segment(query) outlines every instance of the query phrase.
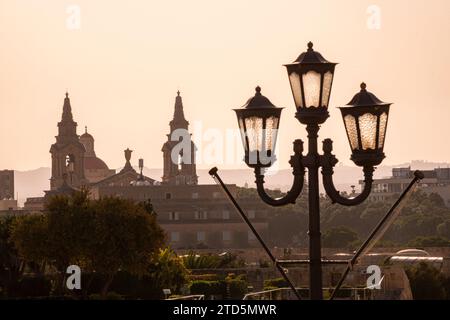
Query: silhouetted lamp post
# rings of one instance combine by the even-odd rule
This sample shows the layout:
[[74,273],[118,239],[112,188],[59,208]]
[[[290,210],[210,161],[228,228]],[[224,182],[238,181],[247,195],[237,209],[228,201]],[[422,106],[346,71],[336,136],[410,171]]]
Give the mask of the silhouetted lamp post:
[[310,298],[316,300],[322,299],[322,270],[320,220],[319,168],[322,168],[323,185],[332,202],[348,206],[361,204],[369,196],[373,181],[374,166],[379,165],[385,157],[383,150],[386,133],[390,104],[383,102],[366,90],[366,85],[361,83],[361,91],[344,107],[340,107],[352,152],[351,160],[358,166],[362,167],[364,174],[364,188],[361,194],[353,198],[345,198],[335,187],[333,181],[333,168],[339,162],[332,153],[332,139],[323,140],[323,154],[318,153],[318,137],[319,125],[324,123],[329,116],[328,108],[336,63],[329,62],[319,53],[313,49],[313,45],[310,41],[307,51],[303,53],[291,64],[286,65],[293,96],[297,110],[296,117],[300,123],[305,124],[308,135],[308,153],[304,155],[303,140],[294,140],[294,154],[289,162],[293,170],[294,181],[291,189],[284,197],[277,199],[271,198],[264,189],[264,170],[272,165],[275,160],[275,146],[282,108],[278,108],[262,95],[260,86],[256,88],[256,93],[241,109],[235,109],[245,151],[245,161],[248,166],[254,169],[258,193],[262,200],[272,206],[282,206],[295,203],[302,191],[306,168],[308,172],[309,221],[310,287]]

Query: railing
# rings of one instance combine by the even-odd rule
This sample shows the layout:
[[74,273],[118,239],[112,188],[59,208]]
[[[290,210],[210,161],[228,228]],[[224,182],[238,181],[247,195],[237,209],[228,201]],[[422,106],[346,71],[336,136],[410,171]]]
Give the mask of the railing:
[[[249,293],[244,296],[243,300],[297,300],[295,295],[290,288],[279,288],[277,289],[263,291],[259,292]],[[374,294],[376,290],[372,290],[368,288],[342,288],[339,293],[336,297],[336,300],[371,300],[374,298]],[[297,290],[303,298],[308,299],[309,293],[309,289],[305,288],[297,288]],[[332,291],[332,288],[324,288],[324,298],[328,299]]]
[[[290,288],[277,288],[279,289],[275,289],[264,291],[252,293],[249,293],[244,296],[243,300],[297,300],[296,296],[295,295]],[[299,291],[302,289],[296,289]]]
[[187,296],[183,296],[171,298],[167,298],[166,300],[205,300],[205,296],[203,295],[191,295]]

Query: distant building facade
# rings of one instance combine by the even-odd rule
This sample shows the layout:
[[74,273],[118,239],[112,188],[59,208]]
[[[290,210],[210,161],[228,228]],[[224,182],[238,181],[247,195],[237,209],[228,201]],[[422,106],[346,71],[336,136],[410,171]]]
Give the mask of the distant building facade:
[[52,175],[50,181],[50,190],[56,190],[64,185],[64,178],[66,175],[70,185],[75,188],[99,181],[115,173],[115,170],[110,170],[104,162],[96,156],[94,148],[94,138],[86,131],[80,138],[77,133],[77,124],[73,118],[71,103],[67,92],[63,106],[63,111],[61,120],[58,124],[58,134],[56,137],[56,142],[51,147],[50,151],[52,158]]
[[[70,101],[67,93],[64,101],[62,121],[58,124],[59,131],[56,143],[51,147],[52,166],[51,190],[45,192],[47,197],[57,194],[67,194],[83,186],[89,186],[92,199],[108,196],[115,196],[138,201],[151,200],[159,223],[166,232],[168,241],[172,248],[179,249],[212,248],[210,249],[254,247],[258,245],[254,236],[217,185],[199,185],[196,171],[195,156],[196,148],[188,131],[189,122],[185,118],[182,97],[178,91],[175,101],[173,118],[170,122],[170,133],[162,148],[163,156],[163,176],[161,182],[143,175],[143,159],[139,160],[140,173],[136,171],[131,164],[132,150],[124,149],[125,163],[122,169],[116,173],[108,168],[104,161],[97,157],[94,148],[94,137],[86,131],[80,138],[76,132],[77,124],[73,119]],[[264,235],[268,229],[268,207],[257,197],[241,199],[239,202],[258,232]],[[25,204],[25,209],[29,211],[43,210],[46,198],[29,198]],[[229,185],[232,194],[237,195],[237,185]],[[189,148],[180,148],[180,141],[183,146]]]
[[[178,90],[175,103],[175,107],[173,119],[170,122],[170,132],[167,136],[168,140],[162,147],[164,166],[162,181],[163,184],[172,185],[196,185],[198,182],[198,178],[196,173],[195,154],[196,148],[188,131],[189,122],[185,119],[183,107],[182,98]],[[179,144],[181,140],[187,148],[179,149]]]
[[0,200],[7,199],[14,199],[14,171],[12,170],[0,170]]
[[[409,167],[404,168],[394,168],[392,171],[392,177],[383,179],[375,179],[373,183],[371,196],[369,196],[369,200],[378,201],[384,201],[389,198],[404,191],[414,177],[414,171]],[[435,193],[440,195],[445,202],[446,206],[450,207],[450,168],[437,168],[433,170],[421,170],[424,174],[425,178],[419,182],[419,189],[427,193]],[[360,181],[360,185],[364,185],[364,181]]]
[[87,127],[85,127],[85,133],[80,136],[79,140],[83,145],[85,149],[84,160],[84,171],[85,177],[89,183],[95,183],[113,175],[117,172],[114,170],[109,169],[106,163],[101,159],[97,157],[94,146],[95,140],[93,136],[87,132]]
[[[176,249],[197,248],[230,248],[251,247],[257,245],[256,240],[241,219],[217,185],[198,185],[195,162],[195,146],[187,132],[189,124],[184,115],[182,99],[179,91],[176,97],[174,115],[170,125],[170,133],[167,141],[163,146],[163,173],[162,182],[158,182],[135,171],[130,164],[131,150],[125,150],[125,167],[118,173],[90,186],[93,199],[108,196],[116,196],[139,201],[144,201],[150,199],[158,216],[158,222],[165,231],[172,247]],[[268,230],[267,206],[258,199],[245,199],[241,204],[258,231],[263,234]],[[182,154],[176,149],[179,141],[172,141],[172,134],[179,129],[189,147],[188,154]],[[229,185],[231,192],[236,195],[236,185]]]
[[77,187],[87,184],[84,171],[84,161],[85,149],[83,145],[80,141],[76,131],[77,127],[77,123],[74,121],[69,97],[67,92],[64,101],[62,118],[58,125],[58,134],[56,137],[56,142],[51,147],[50,151],[52,158],[52,175],[50,181],[51,190],[55,190],[61,187],[64,181],[64,176],[69,176],[70,184]]
[[[144,201],[150,199],[157,215],[157,219],[162,228],[166,231],[168,239],[172,247],[176,249],[203,248],[234,248],[251,247],[257,245],[256,240],[228,200],[217,185],[193,185],[173,186],[169,185],[143,186],[125,186],[115,185],[113,186],[105,186],[93,187],[94,197],[116,196],[139,201]],[[258,232],[264,234],[268,229],[268,208],[257,198],[239,201]],[[236,194],[236,185],[229,186],[232,193]]]

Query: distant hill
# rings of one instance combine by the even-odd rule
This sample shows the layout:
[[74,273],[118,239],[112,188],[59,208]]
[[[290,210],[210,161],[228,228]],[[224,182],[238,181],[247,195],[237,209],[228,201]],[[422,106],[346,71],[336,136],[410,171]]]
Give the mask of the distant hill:
[[[49,181],[51,174],[51,168],[38,168],[38,169],[27,171],[15,171],[15,188],[17,197],[21,206],[28,197],[37,197],[45,195],[43,191],[49,189]],[[345,191],[351,191],[351,185],[355,185],[357,190],[359,190],[358,181],[362,179],[362,171],[360,168],[342,165],[338,165],[335,169],[335,173],[334,180],[338,189]],[[247,183],[249,187],[253,187],[255,178],[251,169],[222,170],[218,170],[225,183],[243,186]],[[450,163],[437,163],[422,161],[411,161],[413,162],[392,166],[379,166],[375,172],[375,178],[391,177],[393,167],[409,167],[420,170],[429,170],[440,167],[449,167]],[[284,169],[273,175],[269,176],[265,179],[268,188],[285,191],[289,189],[292,182],[292,174],[290,169]],[[214,182],[206,169],[200,169],[198,172],[200,184],[213,184]],[[162,174],[162,169],[152,169],[144,168],[144,174],[160,182]]]

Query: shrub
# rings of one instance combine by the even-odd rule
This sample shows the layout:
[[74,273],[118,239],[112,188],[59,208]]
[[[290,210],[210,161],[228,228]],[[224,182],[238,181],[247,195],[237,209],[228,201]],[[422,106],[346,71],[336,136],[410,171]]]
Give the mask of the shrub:
[[230,298],[235,299],[242,299],[247,292],[248,290],[248,284],[246,281],[242,280],[233,279],[233,280],[228,281]]
[[289,285],[285,279],[281,278],[276,278],[274,279],[269,279],[264,281],[264,288],[271,287],[280,288],[284,288],[289,286]]
[[34,297],[42,297],[50,295],[51,288],[51,284],[50,280],[46,278],[41,276],[42,277],[25,277],[21,279],[10,288],[9,295],[13,297],[29,298]]
[[206,296],[218,295],[225,296],[226,292],[226,285],[225,281],[212,281],[196,280],[198,281],[193,281],[190,287],[190,290],[191,294],[202,294]]
[[89,296],[89,300],[122,300],[124,299],[123,296],[115,292],[108,292],[104,298],[101,294],[93,294]]

